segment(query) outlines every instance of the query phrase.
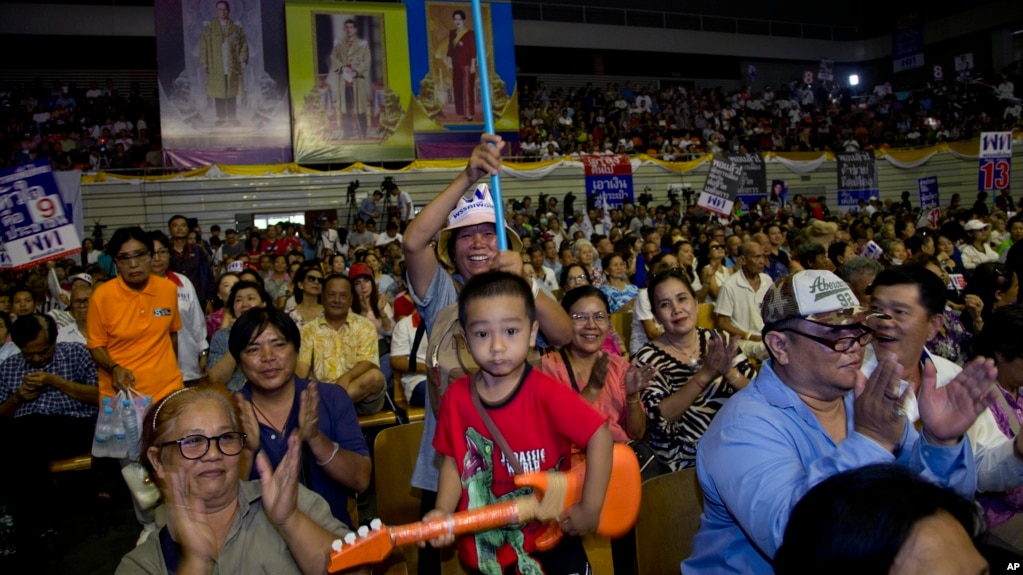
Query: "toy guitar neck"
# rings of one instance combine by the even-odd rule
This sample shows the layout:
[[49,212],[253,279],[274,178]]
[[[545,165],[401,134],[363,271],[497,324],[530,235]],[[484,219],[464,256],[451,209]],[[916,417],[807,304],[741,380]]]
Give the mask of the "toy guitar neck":
[[538,503],[534,496],[527,496],[426,521],[391,527],[383,526],[379,519],[374,519],[370,529],[361,526],[357,535],[349,533],[343,542],[335,540],[329,569],[331,573],[348,570],[362,565],[383,561],[394,549],[431,540],[446,534],[462,535],[495,529],[531,520],[533,511]]
[[[384,527],[378,518],[371,523],[372,530],[364,526],[359,528],[358,535],[350,532],[343,541],[334,540],[328,571],[334,573],[382,561],[396,548],[431,540],[446,534],[462,535],[490,530],[536,520],[551,521],[564,510],[581,500],[585,467],[584,463],[565,473],[548,472],[532,473],[514,477],[518,487],[531,487],[544,498],[526,496],[452,514],[447,516],[400,526]],[[615,444],[612,471],[597,530],[598,534],[610,537],[620,537],[635,525],[639,510],[641,483],[638,463],[632,449],[622,444]]]

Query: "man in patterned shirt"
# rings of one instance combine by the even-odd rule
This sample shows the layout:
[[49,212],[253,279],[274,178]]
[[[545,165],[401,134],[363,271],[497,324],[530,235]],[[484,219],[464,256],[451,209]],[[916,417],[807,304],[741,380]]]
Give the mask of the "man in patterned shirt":
[[325,314],[301,327],[301,344],[296,371],[297,377],[335,383],[346,389],[360,415],[371,414],[380,411],[384,405],[385,381],[379,366],[377,332],[371,321],[357,314],[350,312],[353,290],[351,279],[338,273],[327,277],[323,285],[322,301]]
[[48,466],[50,460],[74,456],[89,451],[95,426],[99,398],[97,368],[85,346],[79,343],[56,343],[58,329],[53,317],[34,313],[18,318],[11,330],[11,339],[22,351],[0,364],[0,429],[9,440],[0,445],[0,460],[7,462],[13,472],[0,474],[0,494],[5,494],[26,540],[38,541],[39,535],[50,532],[57,515]]

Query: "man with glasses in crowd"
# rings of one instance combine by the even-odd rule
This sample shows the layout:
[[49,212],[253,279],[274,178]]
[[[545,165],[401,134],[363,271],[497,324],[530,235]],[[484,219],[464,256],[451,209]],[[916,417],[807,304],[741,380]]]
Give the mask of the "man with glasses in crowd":
[[765,342],[771,356],[751,383],[727,401],[700,440],[697,456],[697,475],[706,499],[700,529],[693,542],[694,553],[681,564],[684,574],[771,572],[771,561],[781,543],[792,508],[812,486],[837,473],[870,464],[892,462],[909,467],[931,481],[972,498],[977,486],[976,469],[970,443],[962,436],[991,400],[996,369],[987,361],[973,364],[942,388],[937,388],[933,367],[924,371],[919,399],[923,432],[907,424],[900,394],[902,370],[895,358],[887,355],[868,380],[859,370],[865,348],[873,339],[871,312],[861,307],[849,287],[830,271],[808,270],[785,276],[766,293],[762,308]]
[[[75,342],[86,346],[87,321],[89,304],[93,291],[91,275],[85,274],[77,274],[76,279],[72,284],[70,292],[70,315],[74,321],[58,328],[57,337],[57,342]],[[77,276],[86,276],[88,280],[83,279]]]

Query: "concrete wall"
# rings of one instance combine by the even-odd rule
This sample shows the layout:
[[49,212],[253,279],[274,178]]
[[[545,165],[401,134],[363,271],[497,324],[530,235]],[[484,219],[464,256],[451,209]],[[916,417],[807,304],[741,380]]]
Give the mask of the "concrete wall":
[[[380,185],[384,175],[359,174],[355,175],[328,174],[177,180],[154,182],[111,182],[82,185],[86,230],[96,218],[112,228],[132,224],[163,229],[169,217],[177,213],[197,217],[204,229],[213,224],[234,226],[236,214],[262,214],[338,208],[343,223],[346,219],[345,190],[352,179],[361,181],[359,199]],[[909,190],[917,203],[917,178],[937,175],[941,201],[944,206],[954,192],[962,194],[964,206],[975,200],[978,166],[977,160],[961,161],[944,152],[935,156],[923,167],[903,171],[882,160],[877,161],[882,199],[897,199],[903,190]],[[561,199],[572,190],[581,201],[584,189],[582,167],[561,167],[542,180],[530,181],[502,176],[502,189],[505,200],[548,194]],[[787,179],[791,196],[798,193],[816,195],[825,190],[829,207],[837,207],[835,162],[826,162],[818,172],[801,176],[776,163],[767,164],[767,179]],[[649,185],[658,203],[665,202],[668,184],[689,183],[697,190],[702,189],[707,167],[683,176],[653,166],[644,166],[632,176],[637,194]],[[410,194],[417,208],[424,206],[452,180],[456,172],[446,170],[415,173],[394,173],[395,181]],[[1023,149],[1017,148],[1013,164],[1023,166]],[[1013,177],[1013,189],[1021,189],[1020,176]]]

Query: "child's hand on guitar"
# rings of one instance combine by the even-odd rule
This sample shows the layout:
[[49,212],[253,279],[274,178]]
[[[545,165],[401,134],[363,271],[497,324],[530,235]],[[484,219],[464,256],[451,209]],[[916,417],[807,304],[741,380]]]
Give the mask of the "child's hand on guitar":
[[599,506],[595,509],[589,509],[581,502],[573,505],[562,515],[560,523],[563,532],[573,536],[580,536],[595,531],[599,522],[601,509]]
[[[455,535],[452,533],[447,533],[429,541],[430,545],[436,548],[446,547],[452,545],[455,541]],[[449,517],[451,514],[438,509],[433,509],[425,514],[423,520],[424,522],[434,519]],[[418,547],[425,547],[425,542],[420,542]]]

